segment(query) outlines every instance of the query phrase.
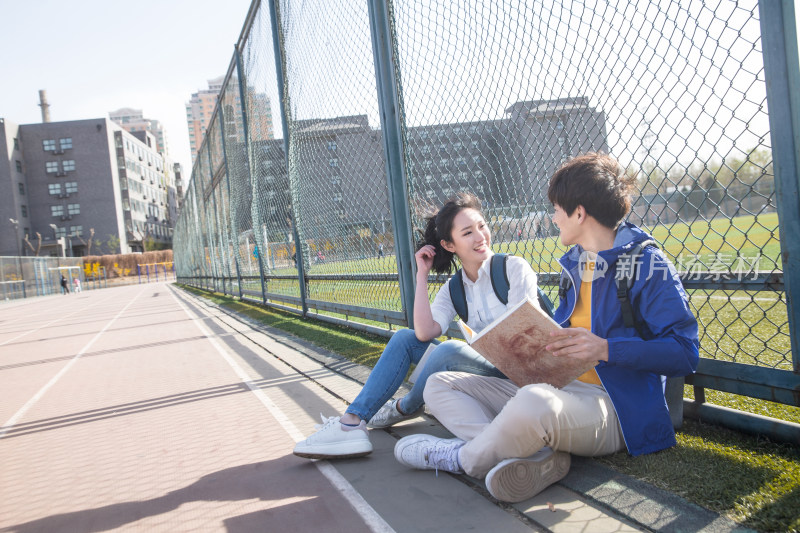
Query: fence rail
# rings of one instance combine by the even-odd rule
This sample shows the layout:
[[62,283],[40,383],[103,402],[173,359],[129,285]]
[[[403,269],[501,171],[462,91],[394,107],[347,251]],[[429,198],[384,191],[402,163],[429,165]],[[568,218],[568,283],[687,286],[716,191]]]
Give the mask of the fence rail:
[[[647,228],[679,269],[701,328],[701,367],[688,381],[694,395],[687,413],[800,442],[800,366],[796,291],[800,291],[800,240],[780,237],[800,233],[797,155],[800,151],[800,81],[795,4],[790,1],[549,1],[451,2],[443,0],[388,0],[309,2],[294,0],[253,1],[210,124],[196,160],[174,237],[178,281],[372,331],[413,324],[414,236],[429,209],[458,190],[471,190],[483,198],[496,250],[526,257],[552,292],[562,252],[545,192],[549,177],[561,162],[587,150],[604,150],[617,157],[637,180],[639,192],[629,219]],[[726,394],[766,399],[782,404],[783,424],[723,410]],[[432,279],[431,295],[445,279]]]

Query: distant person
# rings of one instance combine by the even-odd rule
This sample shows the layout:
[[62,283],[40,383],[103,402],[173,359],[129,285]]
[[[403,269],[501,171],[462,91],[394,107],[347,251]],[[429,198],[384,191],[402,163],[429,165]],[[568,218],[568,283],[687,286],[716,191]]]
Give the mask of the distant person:
[[380,243],[378,249],[378,258],[382,258],[384,255],[384,250],[383,245],[384,244]]
[[66,295],[70,292],[69,289],[68,282],[65,276],[62,274],[61,276],[60,283],[62,291],[62,294]]
[[[392,336],[361,391],[342,416],[328,417],[316,432],[295,446],[294,454],[305,458],[322,459],[358,457],[369,454],[373,449],[366,427],[383,428],[419,415],[423,406],[423,391],[428,375],[441,370],[456,370],[500,377],[504,375],[463,341],[452,340],[441,343],[431,352],[409,394],[399,399],[391,399],[404,380],[411,365],[418,363],[433,339],[443,334],[457,314],[451,296],[450,284],[461,277],[468,308],[467,326],[478,332],[509,308],[527,298],[538,304],[537,277],[528,262],[519,257],[507,256],[506,271],[510,286],[505,305],[494,292],[490,269],[492,255],[491,235],[481,210],[480,200],[472,194],[461,193],[428,218],[423,238],[415,255],[417,267],[416,288],[414,299],[414,329],[399,330]],[[457,258],[463,266],[459,278],[450,278],[438,291],[432,304],[429,299],[428,280],[430,272],[450,273],[456,264]]]
[[560,389],[542,383],[518,387],[507,380],[455,372],[441,372],[430,377],[423,396],[434,416],[458,438],[448,440],[426,435],[411,435],[396,442],[395,455],[400,462],[414,468],[443,470],[485,479],[487,489],[497,500],[515,502],[526,500],[567,475],[571,455],[598,456],[626,450],[633,456],[655,452],[677,444],[664,395],[664,376],[684,376],[695,372],[699,359],[698,326],[676,270],[662,251],[652,246],[643,247],[627,300],[632,301],[633,320],[626,326],[616,281],[624,253],[653,238],[634,224],[622,221],[631,209],[630,193],[635,180],[609,155],[592,153],[568,161],[556,171],[549,183],[548,198],[555,208],[553,223],[558,227],[562,244],[571,247],[560,260],[563,279],[567,279],[554,318],[564,329],[553,333],[548,349],[556,357],[571,357],[597,363],[594,368]]
[[79,293],[82,291],[81,287],[81,283],[80,279],[77,277],[73,279],[73,289],[75,293]]

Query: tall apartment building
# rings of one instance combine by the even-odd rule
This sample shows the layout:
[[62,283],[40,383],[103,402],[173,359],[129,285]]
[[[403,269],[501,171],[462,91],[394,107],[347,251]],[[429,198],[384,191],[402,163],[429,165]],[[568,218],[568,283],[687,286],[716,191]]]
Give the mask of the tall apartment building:
[[155,137],[157,145],[157,150],[166,156],[169,155],[167,136],[162,124],[158,120],[145,118],[142,110],[129,108],[123,108],[109,113],[110,119],[119,125],[125,130],[132,133],[137,132],[146,131],[150,133]]
[[[186,105],[187,120],[192,158],[193,164],[196,159],[197,153],[200,148],[214,113],[215,107],[224,83],[224,77],[220,77],[208,81],[209,89],[199,91],[193,94],[191,99]],[[265,141],[273,138],[273,124],[270,100],[266,94],[257,92],[253,87],[248,87],[245,92],[247,96],[249,139],[253,141]],[[222,111],[224,119],[225,135],[227,139],[234,139],[238,142],[244,142],[244,125],[238,79],[234,77],[229,80],[228,86]]]
[[[42,236],[40,255],[83,255],[88,252],[90,230],[95,229],[91,253],[108,253],[142,251],[144,239],[151,238],[162,243],[170,243],[176,215],[176,192],[173,172],[168,172],[154,136],[146,131],[129,133],[108,118],[18,125],[0,119],[0,187],[6,194],[0,194],[0,220],[17,220],[14,231],[0,231],[0,255],[34,255],[29,246],[23,242],[26,234],[34,247],[38,246],[37,233]],[[64,237],[67,250],[61,250],[57,240]]]
[[209,88],[193,93],[189,102],[185,103],[192,160],[194,162],[212,117],[224,81],[224,77],[219,77],[208,81]]

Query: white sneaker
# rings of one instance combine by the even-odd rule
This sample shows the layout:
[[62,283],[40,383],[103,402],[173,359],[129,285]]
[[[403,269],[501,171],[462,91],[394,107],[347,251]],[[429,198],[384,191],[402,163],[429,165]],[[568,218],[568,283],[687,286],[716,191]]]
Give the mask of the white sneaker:
[[546,447],[528,458],[515,458],[503,460],[490,470],[485,479],[486,486],[490,494],[498,500],[506,502],[518,502],[531,498],[549,486],[565,477],[569,470],[571,462],[570,454],[565,452],[556,452]]
[[419,409],[412,413],[407,415],[400,412],[397,406],[399,399],[397,400],[390,400],[385,404],[381,408],[367,423],[367,427],[377,429],[389,427],[401,421],[419,416],[424,408]]
[[356,427],[348,427],[341,424],[340,417],[330,417],[326,419],[323,415],[323,424],[316,426],[318,430],[303,441],[296,444],[293,451],[295,455],[306,458],[315,459],[354,458],[364,456],[372,452],[373,448],[368,436],[365,422],[363,421]]
[[397,442],[394,449],[394,455],[399,462],[412,468],[434,470],[441,470],[453,473],[463,473],[457,458],[458,451],[466,442],[460,439],[443,439],[428,435],[417,434],[405,437]]

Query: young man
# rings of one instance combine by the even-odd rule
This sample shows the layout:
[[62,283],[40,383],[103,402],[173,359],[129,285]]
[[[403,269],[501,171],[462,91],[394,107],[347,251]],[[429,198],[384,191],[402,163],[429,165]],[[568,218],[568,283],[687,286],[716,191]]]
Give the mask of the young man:
[[451,372],[436,373],[428,379],[424,395],[430,410],[458,439],[441,439],[426,435],[412,435],[397,442],[394,455],[402,463],[414,468],[443,470],[486,479],[487,490],[498,500],[515,502],[527,499],[567,475],[571,453],[588,457],[609,454],[626,449],[633,455],[650,453],[673,446],[676,442],[663,391],[664,377],[683,376],[695,371],[699,358],[698,328],[676,270],[659,249],[646,246],[637,258],[636,275],[629,293],[638,327],[626,327],[616,286],[620,256],[651,237],[635,225],[622,221],[630,210],[633,178],[626,176],[617,161],[607,155],[592,153],[571,160],[556,171],[549,184],[548,197],[555,209],[553,219],[563,244],[572,247],[559,261],[571,286],[562,295],[554,317],[564,328],[553,335],[548,350],[558,357],[575,357],[596,362],[595,368],[559,390],[544,383],[519,388],[508,380]]

